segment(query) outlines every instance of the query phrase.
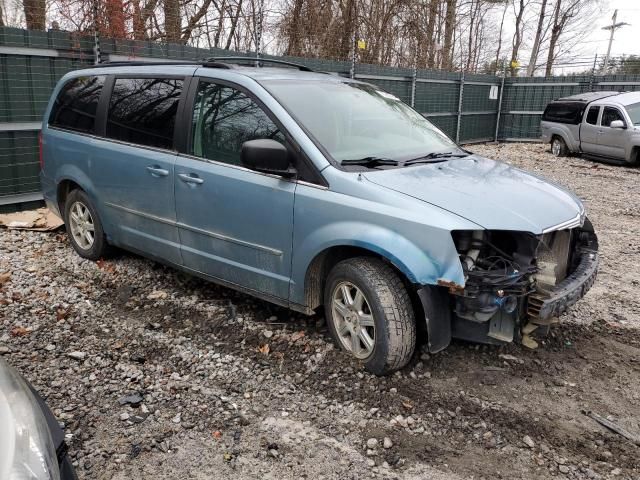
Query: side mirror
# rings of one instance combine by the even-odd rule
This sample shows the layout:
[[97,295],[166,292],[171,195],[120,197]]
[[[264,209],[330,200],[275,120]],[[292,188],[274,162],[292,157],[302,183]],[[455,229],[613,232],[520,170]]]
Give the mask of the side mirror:
[[250,168],[259,172],[291,177],[295,175],[296,171],[291,165],[289,153],[284,145],[272,139],[257,139],[244,142],[241,148],[241,162],[243,166]]
[[610,128],[619,129],[625,129],[626,127],[625,123],[621,120],[615,120],[611,122],[610,127]]

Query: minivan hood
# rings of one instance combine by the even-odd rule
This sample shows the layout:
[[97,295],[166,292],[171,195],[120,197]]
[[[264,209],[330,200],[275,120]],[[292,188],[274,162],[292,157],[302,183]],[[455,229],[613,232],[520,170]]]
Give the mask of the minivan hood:
[[393,169],[369,171],[364,174],[366,179],[378,185],[408,195],[456,214],[487,229],[525,231],[539,234],[545,230],[576,218],[583,214],[584,209],[579,199],[559,186],[541,178],[505,164],[474,155],[462,158],[456,158],[439,163],[423,164]]

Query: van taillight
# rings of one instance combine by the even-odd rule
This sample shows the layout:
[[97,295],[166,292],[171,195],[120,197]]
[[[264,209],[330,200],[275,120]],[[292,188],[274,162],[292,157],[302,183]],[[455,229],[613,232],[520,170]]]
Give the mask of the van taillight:
[[43,153],[42,134],[41,130],[38,134],[38,138],[39,158],[39,162],[40,170],[43,170],[44,166]]

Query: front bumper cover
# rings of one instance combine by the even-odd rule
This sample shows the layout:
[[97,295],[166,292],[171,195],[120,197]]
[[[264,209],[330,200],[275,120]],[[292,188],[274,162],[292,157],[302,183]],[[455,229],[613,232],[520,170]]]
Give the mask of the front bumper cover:
[[533,323],[545,322],[554,317],[558,317],[585,295],[593,285],[596,279],[599,261],[597,238],[593,232],[583,232],[587,237],[578,250],[579,254],[579,262],[574,271],[552,289],[548,291],[535,291],[528,298],[527,314]]

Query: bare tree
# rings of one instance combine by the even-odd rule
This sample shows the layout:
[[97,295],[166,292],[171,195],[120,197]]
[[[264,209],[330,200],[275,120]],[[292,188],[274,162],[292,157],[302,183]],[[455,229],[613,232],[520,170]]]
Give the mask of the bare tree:
[[527,67],[527,76],[532,76],[534,74],[542,40],[543,40],[543,32],[546,19],[546,9],[548,0],[542,0],[538,16],[538,21],[535,35],[532,47],[531,48],[531,53],[528,66]]
[[444,42],[442,54],[442,68],[448,70],[452,68],[454,41],[454,35],[456,16],[457,0],[446,0],[445,32],[444,37]]
[[584,21],[589,19],[589,15],[587,15],[587,9],[593,7],[593,0],[555,0],[555,6],[553,10],[550,39],[549,41],[547,59],[545,71],[545,76],[550,76],[553,68],[554,63],[558,55],[559,40],[562,35],[571,29],[576,23],[584,26],[582,33],[584,34],[589,25]]
[[517,71],[517,65],[519,52],[524,38],[524,16],[526,8],[529,2],[528,0],[512,0],[515,18],[515,31],[512,43],[512,51],[510,65],[510,73],[512,77],[516,75]]

